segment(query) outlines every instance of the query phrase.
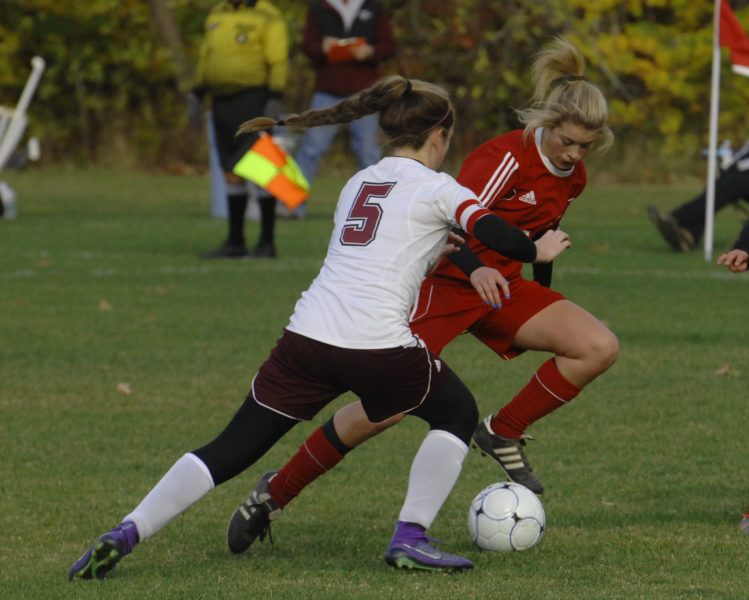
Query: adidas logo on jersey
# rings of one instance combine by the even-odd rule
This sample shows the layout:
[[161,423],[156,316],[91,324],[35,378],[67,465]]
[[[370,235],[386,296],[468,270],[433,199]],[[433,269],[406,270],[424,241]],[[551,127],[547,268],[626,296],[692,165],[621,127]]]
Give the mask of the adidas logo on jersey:
[[521,195],[518,199],[519,201],[527,203],[532,205],[536,205],[537,203],[535,197],[534,191],[530,191],[530,192]]

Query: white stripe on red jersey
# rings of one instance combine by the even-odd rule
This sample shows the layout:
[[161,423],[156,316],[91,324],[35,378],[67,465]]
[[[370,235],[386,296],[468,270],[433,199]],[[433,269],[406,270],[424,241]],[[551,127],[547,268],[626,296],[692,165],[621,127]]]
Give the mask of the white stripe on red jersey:
[[499,165],[490,178],[483,190],[479,196],[479,201],[485,206],[490,207],[499,190],[503,189],[510,177],[518,168],[518,162],[509,151],[503,158]]

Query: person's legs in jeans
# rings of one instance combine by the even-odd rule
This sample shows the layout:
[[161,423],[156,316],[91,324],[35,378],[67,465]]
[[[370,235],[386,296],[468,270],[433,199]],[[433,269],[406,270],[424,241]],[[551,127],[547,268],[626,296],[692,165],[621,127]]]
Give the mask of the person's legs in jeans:
[[377,137],[379,126],[378,114],[372,114],[352,122],[349,125],[350,141],[360,169],[362,169],[378,162],[381,157],[381,149]]
[[[339,129],[339,125],[328,125],[311,128],[305,131],[299,148],[296,154],[295,159],[307,181],[311,184],[318,171],[321,159],[328,152]],[[327,108],[341,101],[340,97],[320,92],[314,92],[310,109],[315,110]],[[294,213],[298,216],[304,216],[306,212],[306,202],[295,209]]]

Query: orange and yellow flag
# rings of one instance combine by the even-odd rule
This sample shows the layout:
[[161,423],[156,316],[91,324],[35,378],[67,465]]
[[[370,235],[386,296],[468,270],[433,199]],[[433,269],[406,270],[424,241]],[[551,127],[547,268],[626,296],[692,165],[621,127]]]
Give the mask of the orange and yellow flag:
[[233,168],[234,173],[259,185],[283,202],[290,209],[294,209],[306,200],[309,194],[309,184],[294,159],[275,143],[269,134],[262,132],[259,138]]

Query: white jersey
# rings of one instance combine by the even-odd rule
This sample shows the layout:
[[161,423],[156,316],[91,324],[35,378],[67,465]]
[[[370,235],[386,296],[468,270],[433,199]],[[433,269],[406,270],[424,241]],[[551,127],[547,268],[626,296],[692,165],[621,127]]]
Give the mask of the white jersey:
[[378,163],[359,172],[347,182],[340,195],[334,217],[334,227],[323,267],[309,288],[298,301],[287,328],[291,331],[338,347],[357,349],[380,349],[415,345],[417,341],[408,327],[409,311],[418,294],[419,287],[429,268],[440,258],[450,229],[455,226],[470,232],[475,221],[489,212],[479,204],[474,193],[456,182],[451,176],[433,171],[416,160],[400,157],[385,157]]

